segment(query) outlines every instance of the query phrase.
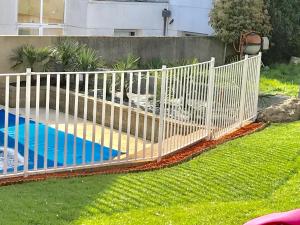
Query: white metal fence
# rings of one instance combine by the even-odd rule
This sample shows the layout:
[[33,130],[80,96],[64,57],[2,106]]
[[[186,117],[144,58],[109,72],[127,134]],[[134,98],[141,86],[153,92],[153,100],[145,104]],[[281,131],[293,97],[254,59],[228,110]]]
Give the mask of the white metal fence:
[[85,72],[40,73],[32,72],[29,68],[26,73],[14,74],[0,74],[0,79],[5,81],[4,107],[0,111],[0,177],[25,175],[83,168],[97,167],[102,165],[128,163],[132,161],[151,160],[159,159],[163,156],[205,139],[218,138],[240,127],[256,118],[257,110],[258,88],[261,60],[261,54],[235,63],[218,67],[214,66],[214,59],[208,62],[172,68],[164,68],[156,70]]

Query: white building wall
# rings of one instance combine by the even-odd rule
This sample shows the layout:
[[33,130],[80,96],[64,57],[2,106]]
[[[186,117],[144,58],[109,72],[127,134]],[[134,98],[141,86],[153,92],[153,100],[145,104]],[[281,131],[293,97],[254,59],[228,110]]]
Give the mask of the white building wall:
[[169,0],[170,4],[169,8],[172,12],[172,19],[174,19],[174,23],[169,26],[169,34],[180,35],[181,32],[189,32],[203,34],[212,34],[213,30],[209,24],[209,14],[212,8],[213,0]]
[[87,15],[88,1],[86,0],[65,0],[65,15],[64,30],[64,34],[67,35],[87,35],[86,29],[87,27]]
[[[212,7],[213,0],[169,0],[169,3],[141,2],[95,1],[91,0],[65,0],[66,4],[64,29],[64,35],[79,35],[102,36],[114,36],[114,30],[119,29],[136,30],[138,36],[163,36],[163,26],[162,9],[167,8],[172,11],[172,16],[169,21],[174,18],[174,23],[168,25],[167,36],[181,36],[183,32],[187,32],[203,34],[212,34],[213,31],[209,24],[209,13]],[[17,4],[18,0],[0,0],[0,35],[15,35],[18,33],[17,28]]]
[[65,22],[65,35],[73,35],[78,32],[83,35],[88,35],[92,36],[96,35],[105,36],[114,36],[115,29],[137,30],[137,36],[163,36],[163,25],[162,10],[168,7],[168,3],[160,3],[130,2],[102,1],[74,0],[67,0],[67,10]]
[[0,0],[0,35],[16,35],[17,33],[17,0]]

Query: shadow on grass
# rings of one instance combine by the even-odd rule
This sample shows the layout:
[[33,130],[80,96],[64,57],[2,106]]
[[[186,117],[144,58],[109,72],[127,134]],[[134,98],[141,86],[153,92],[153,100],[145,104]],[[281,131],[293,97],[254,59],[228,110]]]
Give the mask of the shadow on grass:
[[[32,225],[37,224],[68,224],[72,221],[76,220],[80,215],[84,206],[91,205],[97,196],[100,197],[104,194],[107,188],[113,184],[118,175],[112,175],[108,176],[98,176],[66,179],[62,180],[50,180],[37,183],[36,182],[19,185],[9,186],[0,188],[0,209],[1,213],[0,220],[0,224],[8,224],[12,225],[17,224],[28,224]],[[109,206],[105,206],[106,209]]]

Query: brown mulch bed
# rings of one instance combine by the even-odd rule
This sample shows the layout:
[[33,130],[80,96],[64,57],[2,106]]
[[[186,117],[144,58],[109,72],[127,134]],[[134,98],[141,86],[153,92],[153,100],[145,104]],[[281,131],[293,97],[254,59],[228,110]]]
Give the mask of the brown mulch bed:
[[197,156],[206,151],[216,147],[217,146],[228,141],[250,134],[263,129],[268,125],[264,123],[253,123],[244,127],[217,140],[202,141],[198,143],[176,152],[163,158],[159,161],[155,160],[155,161],[139,163],[132,163],[125,165],[114,165],[105,167],[101,167],[88,169],[84,169],[62,172],[56,172],[44,174],[40,174],[32,175],[24,177],[21,176],[17,177],[5,178],[0,180],[0,186],[2,186],[19,183],[44,180],[51,178],[64,178],[80,176],[85,176],[99,174],[116,174],[134,172],[150,171],[173,166],[189,160]]

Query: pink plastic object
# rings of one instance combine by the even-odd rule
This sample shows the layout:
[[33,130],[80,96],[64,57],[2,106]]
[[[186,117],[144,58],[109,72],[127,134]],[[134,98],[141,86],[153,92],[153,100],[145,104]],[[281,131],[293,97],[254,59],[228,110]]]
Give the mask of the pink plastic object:
[[244,224],[245,225],[300,225],[300,209],[296,209],[298,210],[293,210],[288,212],[280,213],[275,213],[260,217],[250,221]]

